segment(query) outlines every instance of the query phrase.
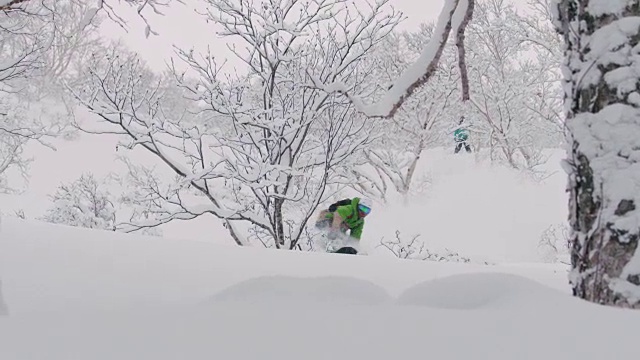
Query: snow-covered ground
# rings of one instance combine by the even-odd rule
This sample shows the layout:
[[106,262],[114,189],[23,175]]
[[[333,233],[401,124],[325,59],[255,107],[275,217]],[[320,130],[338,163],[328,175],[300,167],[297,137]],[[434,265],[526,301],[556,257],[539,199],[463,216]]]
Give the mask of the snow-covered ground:
[[640,324],[640,313],[601,307],[571,297],[564,265],[538,264],[480,265],[400,260],[382,257],[290,252],[232,247],[203,242],[149,238],[3,218],[0,230],[0,279],[9,317],[0,317],[0,360],[132,359],[373,359],[412,358],[465,359],[622,359],[638,357],[636,332]]
[[541,262],[544,257],[539,246],[542,233],[550,226],[567,223],[568,198],[566,193],[567,175],[561,168],[560,161],[566,154],[560,149],[548,151],[549,161],[539,169],[547,176],[541,181],[535,181],[519,172],[498,164],[492,164],[488,161],[476,161],[475,155],[452,155],[452,149],[437,148],[427,151],[421,159],[414,184],[425,183],[423,192],[412,195],[407,203],[400,201],[376,208],[367,219],[367,228],[364,235],[370,252],[384,253],[385,249],[377,247],[383,237],[386,241],[393,238],[397,229],[407,240],[418,234],[431,251],[451,250],[478,261],[501,262]]
[[[426,192],[412,195],[411,201],[379,206],[369,218],[365,236],[367,256],[293,252],[231,246],[223,231],[180,223],[171,237],[156,238],[60,226],[6,216],[0,222],[0,314],[7,310],[9,316],[0,316],[0,360],[44,359],[49,360],[90,359],[128,360],[201,359],[387,359],[396,358],[479,359],[634,359],[640,354],[635,341],[640,323],[640,313],[596,306],[571,297],[565,264],[540,262],[536,247],[543,229],[565,218],[564,176],[560,171],[538,184],[502,167],[475,163],[472,156],[447,156],[443,150],[427,154],[421,174],[431,179]],[[488,260],[497,265],[483,265],[481,261],[463,263],[399,260],[377,245],[381,238],[389,238],[398,229],[408,236],[420,233],[431,250],[449,248],[476,259]],[[557,151],[547,170],[555,171],[561,154]]]
[[[54,225],[34,221],[52,205],[49,197],[61,182],[71,182],[87,171],[100,177],[124,168],[116,162],[116,137],[83,135],[72,141],[56,140],[56,153],[38,143],[29,146],[23,156],[32,157],[30,187],[21,195],[0,194],[0,360],[45,360],[292,359],[425,359],[637,359],[640,354],[636,339],[640,323],[639,312],[597,306],[572,297],[567,275],[568,266],[560,261],[564,244],[561,227],[567,218],[566,176],[558,165],[565,152],[550,149],[545,180],[536,182],[514,170],[477,159],[475,154],[451,154],[453,148],[431,149],[422,156],[413,183],[418,189],[406,197],[390,196],[390,203],[375,205],[364,230],[362,256],[235,247],[219,220],[205,217],[189,222],[177,222],[161,227],[165,237],[148,237]],[[133,7],[124,16],[138,19],[125,43],[148,60],[154,70],[165,70],[168,55],[178,47],[228,44],[227,39],[199,36],[212,30],[192,8],[170,9],[171,22],[155,21],[155,29],[169,34],[142,41],[144,25]],[[394,238],[398,231],[403,241],[419,237],[429,252],[445,255],[451,251],[472,260],[468,263],[400,260],[381,244]],[[411,27],[438,13],[443,1],[396,0],[402,10],[409,1],[422,16]],[[134,163],[159,161],[140,149],[131,153]],[[176,23],[188,23],[196,15],[200,25],[185,27],[173,31]],[[85,119],[87,114],[77,112],[76,119]],[[116,30],[104,32],[118,39]],[[198,35],[190,36],[183,31],[195,31]],[[540,248],[544,235],[549,242]]]
[[[441,253],[456,252],[477,262],[538,262],[548,259],[548,251],[539,247],[542,233],[551,226],[566,223],[567,215],[566,175],[560,167],[560,161],[565,155],[562,149],[549,151],[549,160],[542,170],[550,176],[540,182],[535,182],[518,172],[499,165],[483,161],[476,162],[474,155],[453,155],[451,148],[437,148],[425,152],[419,164],[414,181],[417,190],[406,203],[392,196],[389,204],[377,204],[369,217],[363,236],[364,249],[371,255],[390,256],[389,252],[379,243],[395,239],[396,230],[400,231],[402,238],[408,240],[417,235],[430,251]],[[53,194],[60,183],[74,180],[86,171],[101,177],[112,171],[121,171],[120,162],[115,162],[114,143],[100,142],[98,138],[84,136],[81,141],[60,142],[57,153],[47,152],[40,154],[31,166],[32,177],[29,191],[19,195],[0,194],[0,214],[11,215],[22,209],[29,220],[43,216],[52,203],[46,194]],[[209,215],[189,222],[176,222],[162,226],[163,234],[167,237],[234,245],[220,221]],[[82,157],[85,148],[92,152],[92,157]],[[135,161],[150,161],[143,153]],[[112,189],[115,195],[119,189]]]

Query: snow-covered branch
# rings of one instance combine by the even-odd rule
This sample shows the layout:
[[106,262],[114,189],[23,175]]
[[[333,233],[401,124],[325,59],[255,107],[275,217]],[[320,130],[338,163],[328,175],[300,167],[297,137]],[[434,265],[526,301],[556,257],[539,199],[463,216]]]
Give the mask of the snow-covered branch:
[[[102,122],[111,126],[104,131],[125,135],[129,141],[122,144],[125,148],[141,147],[153,154],[177,176],[183,179],[184,186],[194,189],[206,198],[206,206],[182,202],[178,188],[171,197],[164,197],[165,206],[178,205],[178,211],[193,217],[209,213],[225,220],[250,220],[264,227],[266,222],[250,210],[225,206],[219,198],[221,191],[217,190],[209,183],[209,179],[224,177],[225,171],[205,157],[199,155],[203,150],[201,145],[207,135],[188,122],[185,114],[175,110],[178,104],[166,102],[173,87],[166,87],[162,81],[147,70],[136,56],[115,49],[108,55],[94,56],[87,72],[88,77],[85,83],[70,90],[83,106],[99,116]],[[232,228],[230,232],[239,243],[244,242]],[[198,176],[204,169],[208,169],[207,176]],[[104,129],[88,129],[92,132],[99,133]],[[172,218],[178,218],[179,214],[173,214]]]
[[394,82],[381,99],[372,104],[366,104],[366,100],[353,94],[345,84],[340,82],[316,82],[316,85],[328,92],[338,92],[347,96],[357,109],[368,117],[393,117],[405,101],[415,93],[417,89],[426,83],[435,72],[442,54],[452,31],[458,34],[458,38],[462,39],[461,33],[466,25],[473,10],[474,0],[446,0],[436,26],[434,34],[418,59],[404,71],[400,75]]
[[[379,2],[366,11],[343,1],[273,1],[268,7],[248,1],[242,2],[210,0],[206,17],[223,25],[227,36],[237,37],[242,43],[235,50],[236,56],[250,65],[248,75],[222,77],[218,63],[211,54],[199,54],[186,50],[177,50],[177,60],[187,65],[186,73],[173,68],[171,78],[160,78],[150,73],[136,57],[119,49],[94,56],[89,63],[86,82],[69,88],[81,104],[95,114],[105,126],[82,126],[85,130],[96,133],[106,132],[120,134],[129,139],[121,148],[143,148],[174,174],[176,182],[162,185],[152,174],[139,169],[132,171],[138,192],[132,197],[143,206],[147,222],[131,221],[132,225],[151,227],[177,219],[191,219],[208,213],[223,220],[236,242],[243,245],[256,241],[280,248],[294,249],[300,241],[307,223],[324,196],[325,187],[334,180],[333,169],[356,153],[369,138],[365,122],[342,97],[328,94],[310,85],[313,78],[339,80],[357,86],[364,80],[357,65],[368,51],[393,29],[400,16],[384,14],[386,1]],[[239,232],[238,221],[249,224],[249,232]]]
[[31,0],[0,0],[0,11],[7,12],[19,10],[23,4]]
[[[442,134],[446,133],[448,125],[453,122],[457,112],[453,111],[459,105],[459,76],[456,71],[455,49],[449,47],[444,50],[439,65],[428,83],[421,87],[403,106],[392,119],[382,119],[373,123],[379,135],[365,153],[360,164],[345,171],[345,182],[349,182],[360,192],[384,199],[389,195],[388,191],[394,191],[406,197],[413,190],[417,189],[414,177],[416,169],[424,151],[430,147],[440,145]],[[392,34],[371,53],[363,66],[371,70],[366,87],[374,88],[371,98],[376,99],[384,94],[387,84],[393,83],[400,73],[409,66],[415,58],[419,57],[424,45],[432,35],[434,30],[433,26],[423,25],[418,33]]]
[[60,185],[56,191],[51,197],[54,205],[48,209],[42,220],[53,223],[63,224],[74,226],[107,230],[115,230],[116,212],[116,207],[113,196],[104,187],[104,183],[98,180],[91,174],[84,174],[72,183]]
[[[467,32],[467,50],[473,58],[468,62],[469,77],[475,85],[470,94],[471,100],[469,108],[472,136],[479,145],[489,146],[490,158],[501,161],[517,169],[522,169],[537,176],[536,167],[545,161],[542,152],[545,148],[556,146],[561,142],[562,129],[561,108],[561,85],[558,80],[558,70],[560,59],[560,39],[554,33],[552,28],[538,12],[532,10],[532,15],[523,16],[518,13],[513,3],[505,0],[488,0],[477,4],[476,12]],[[545,39],[546,46],[542,47],[530,39]],[[555,47],[556,51],[549,51]]]
[[462,256],[456,252],[446,249],[442,252],[433,252],[427,248],[427,244],[423,241],[419,240],[420,235],[415,235],[410,238],[402,237],[400,230],[395,230],[395,238],[389,240],[381,239],[380,243],[377,247],[384,247],[395,256],[400,259],[421,260],[444,262],[459,262],[468,263],[472,261],[469,258]]
[[[76,24],[82,28],[92,22],[100,13],[104,13],[108,18],[116,23],[123,28],[126,28],[127,22],[119,13],[122,10],[117,7],[123,0],[67,0],[63,1],[56,1],[64,6],[70,4],[81,5],[84,11],[86,11],[82,17],[76,18]],[[146,23],[145,34],[147,37],[151,34],[158,35],[153,29],[149,20],[148,14],[152,13],[159,16],[166,15],[161,11],[173,4],[178,3],[184,4],[183,0],[124,0],[125,4],[136,8],[136,14]],[[13,12],[22,12],[29,11],[29,7],[36,5],[42,0],[0,0],[0,10],[6,14]],[[42,1],[43,4],[48,1]]]
[[[51,147],[47,140],[64,133],[69,115],[64,103],[64,93],[59,87],[59,82],[63,79],[69,79],[73,76],[72,66],[82,61],[84,50],[97,45],[96,29],[92,24],[78,25],[78,17],[86,12],[86,4],[76,0],[55,1],[50,0],[5,3],[10,8],[0,12],[0,46],[3,56],[0,60],[0,162],[0,177],[6,178],[6,172],[17,172],[26,180],[28,160],[23,158],[23,150],[28,142],[36,142]],[[0,181],[2,190],[6,191],[11,186],[5,181]]]

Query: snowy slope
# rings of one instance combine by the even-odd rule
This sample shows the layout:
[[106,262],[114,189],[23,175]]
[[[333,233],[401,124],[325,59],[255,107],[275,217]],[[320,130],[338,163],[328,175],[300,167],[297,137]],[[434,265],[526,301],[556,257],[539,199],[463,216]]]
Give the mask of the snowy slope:
[[37,359],[155,359],[388,359],[392,358],[483,359],[618,359],[636,357],[635,333],[640,325],[640,314],[588,304],[571,297],[566,282],[566,269],[558,265],[513,264],[506,266],[431,263],[359,256],[283,252],[228,247],[202,242],[164,240],[49,225],[3,217],[0,229],[0,277],[10,316],[0,318],[0,360]]
[[256,277],[277,275],[308,277],[345,276],[373,282],[395,296],[410,287],[424,281],[452,274],[484,271],[505,272],[527,276],[565,292],[569,291],[565,266],[540,264],[491,266],[405,261],[383,257],[344,256],[313,253],[283,252],[276,250],[222,246],[205,242],[161,239],[24,221],[13,218],[3,218],[0,227],[0,278],[3,282],[6,300],[13,314],[56,311],[107,309],[117,309],[134,305],[145,306],[172,304],[180,305],[197,303],[236,283]]
[[381,238],[393,240],[395,230],[400,230],[407,239],[418,234],[430,250],[439,251],[446,248],[477,261],[503,262],[540,262],[539,245],[541,235],[549,226],[567,223],[568,198],[566,192],[567,177],[560,165],[560,161],[565,155],[563,151],[555,150],[549,152],[549,161],[542,170],[549,176],[541,182],[533,181],[517,171],[486,161],[476,161],[474,155],[451,155],[452,149],[430,149],[424,154],[417,170],[416,184],[422,176],[428,179],[424,192],[411,196],[409,203],[396,202],[376,208],[367,219],[367,224],[364,234],[371,253],[385,252],[384,248],[373,251]]
[[[564,150],[558,149],[549,151],[551,158],[544,169],[551,175],[541,183],[531,181],[518,172],[499,165],[474,161],[474,156],[452,155],[452,148],[437,148],[425,152],[419,164],[414,181],[417,189],[424,182],[424,191],[412,194],[407,204],[390,193],[390,204],[377,204],[367,221],[364,233],[364,247],[370,254],[391,256],[387,250],[379,246],[381,241],[394,239],[396,229],[400,230],[403,237],[410,238],[418,234],[430,250],[438,252],[448,249],[479,262],[536,262],[542,260],[538,253],[540,237],[544,230],[555,224],[566,223],[568,198],[565,191],[567,178],[560,166],[560,161],[565,155]],[[27,193],[14,196],[0,194],[0,212],[9,216],[22,209],[30,220],[42,216],[52,204],[46,194],[53,193],[60,182],[72,181],[84,171],[91,171],[100,176],[113,169],[105,168],[104,164],[113,163],[113,146],[104,145],[97,150],[90,144],[96,139],[89,137],[80,142],[70,142],[59,145],[58,154],[39,155],[32,167],[31,187]],[[203,217],[193,221],[171,223],[161,227],[165,236],[186,239],[234,245],[218,219]],[[81,155],[87,151],[97,152],[92,158],[83,159]],[[51,167],[60,165],[60,159],[64,159],[64,171]],[[120,189],[112,189],[116,195]],[[140,162],[149,160],[139,157]],[[357,193],[347,192],[350,196]]]

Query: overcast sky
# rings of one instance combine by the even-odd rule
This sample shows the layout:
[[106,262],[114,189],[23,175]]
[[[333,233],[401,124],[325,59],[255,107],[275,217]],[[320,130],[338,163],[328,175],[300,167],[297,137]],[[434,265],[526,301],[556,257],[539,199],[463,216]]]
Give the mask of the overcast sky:
[[[185,48],[193,46],[197,49],[204,50],[208,45],[217,56],[230,57],[225,47],[230,38],[221,38],[216,35],[216,29],[212,24],[207,24],[203,16],[195,13],[192,7],[177,3],[169,9],[165,10],[166,16],[150,16],[150,21],[159,36],[150,36],[147,40],[144,36],[144,23],[135,18],[133,8],[124,8],[123,12],[127,12],[127,18],[131,18],[128,34],[124,32],[113,24],[107,24],[104,28],[104,34],[116,38],[121,38],[126,44],[135,49],[148,63],[153,69],[162,70],[166,68],[166,61],[173,55],[173,45]],[[444,0],[390,0],[391,6],[405,15],[406,19],[399,28],[405,30],[417,29],[420,23],[430,21],[435,21],[440,13]],[[366,0],[355,0],[356,3],[364,4]]]

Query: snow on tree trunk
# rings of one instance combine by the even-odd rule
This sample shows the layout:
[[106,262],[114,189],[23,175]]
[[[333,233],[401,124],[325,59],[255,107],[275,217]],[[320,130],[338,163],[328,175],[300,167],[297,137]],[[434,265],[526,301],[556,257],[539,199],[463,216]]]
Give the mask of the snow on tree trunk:
[[551,7],[555,14],[555,26],[565,38],[565,59],[563,68],[568,137],[568,158],[565,163],[569,175],[571,240],[572,244],[572,272],[570,278],[576,296],[593,302],[627,308],[640,308],[640,254],[637,250],[640,233],[640,93],[640,2],[636,0],[555,0]]

